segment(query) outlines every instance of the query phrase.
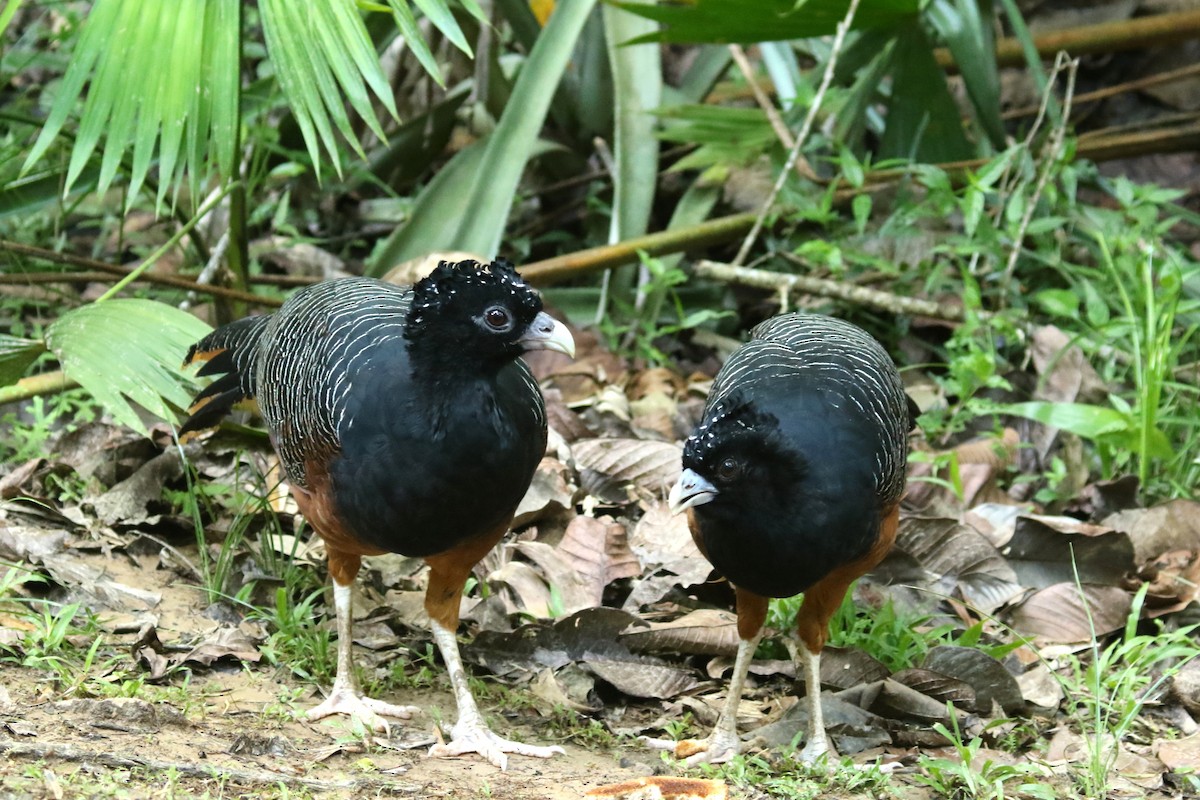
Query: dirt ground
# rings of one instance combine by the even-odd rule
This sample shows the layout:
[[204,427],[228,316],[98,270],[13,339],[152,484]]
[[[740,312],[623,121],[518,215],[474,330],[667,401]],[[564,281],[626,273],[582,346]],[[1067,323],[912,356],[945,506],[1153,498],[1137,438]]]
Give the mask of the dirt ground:
[[[162,688],[147,684],[130,693],[135,697],[96,699],[51,680],[49,671],[17,666],[12,659],[0,659],[0,798],[134,797],[363,797],[496,798],[565,800],[580,797],[591,787],[651,773],[659,763],[656,753],[632,751],[628,767],[620,764],[625,754],[593,751],[563,741],[566,755],[547,760],[511,756],[505,772],[476,757],[446,760],[425,757],[436,731],[435,719],[451,722],[455,706],[439,664],[435,688],[392,692],[386,700],[419,706],[427,712],[394,726],[390,738],[376,738],[369,748],[340,720],[309,722],[301,717],[304,709],[320,701],[317,687],[273,667],[225,658],[194,672],[180,693],[183,678],[175,674]],[[217,624],[206,617],[200,591],[179,581],[173,571],[156,568],[157,557],[78,552],[81,562],[102,568],[107,579],[161,595],[151,613],[164,646],[189,641]],[[95,608],[105,628],[105,652],[128,653],[140,615]],[[481,702],[497,733],[532,742],[553,742],[539,733],[537,715],[510,719]],[[98,666],[87,671],[91,680],[119,682],[139,673],[127,655],[109,677]]]
[[[7,753],[0,760],[0,798],[101,796],[154,797],[188,796],[349,797],[398,796],[441,798],[499,798],[564,800],[581,797],[591,787],[646,773],[646,767],[622,767],[616,754],[591,752],[567,743],[565,755],[546,761],[513,756],[504,772],[477,758],[446,760],[427,758],[424,745],[405,750],[406,742],[429,739],[433,727],[428,716],[416,718],[386,742],[378,740],[368,755],[357,740],[335,724],[278,719],[265,724],[263,710],[276,701],[277,685],[257,671],[222,672],[194,682],[196,693],[204,698],[198,711],[185,717],[172,706],[133,699],[48,701],[35,672],[8,668],[2,678],[20,719],[7,725],[14,738],[0,740]],[[447,692],[429,691],[395,699],[437,709],[447,719],[453,714],[452,698]],[[519,737],[536,738],[528,728],[512,728],[502,722],[496,726]],[[649,755],[635,759],[651,764]]]

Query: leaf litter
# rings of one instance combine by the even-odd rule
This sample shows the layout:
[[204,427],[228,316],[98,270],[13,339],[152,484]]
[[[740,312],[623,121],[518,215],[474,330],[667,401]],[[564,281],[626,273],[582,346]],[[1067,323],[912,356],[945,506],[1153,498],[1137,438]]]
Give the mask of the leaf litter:
[[[423,604],[424,571],[419,560],[390,556],[368,558],[356,591],[358,660],[368,681],[383,681],[390,699],[434,707],[435,715],[369,747],[335,726],[311,724],[299,717],[320,682],[276,662],[272,623],[247,616],[247,602],[266,607],[283,587],[266,564],[296,559],[321,572],[320,544],[308,542],[293,505],[285,501],[274,524],[262,508],[245,512],[255,536],[234,544],[225,601],[210,605],[196,585],[203,556],[194,541],[194,518],[163,498],[186,488],[180,452],[163,436],[150,440],[95,422],[61,438],[46,456],[8,467],[0,482],[0,557],[38,580],[11,588],[0,609],[0,649],[7,673],[0,705],[0,741],[83,747],[86,739],[68,732],[99,729],[109,751],[138,749],[116,737],[152,730],[163,740],[160,755],[191,765],[198,753],[254,784],[246,769],[309,781],[318,793],[347,794],[369,785],[466,795],[484,772],[515,797],[578,797],[590,788],[659,770],[657,759],[631,745],[570,745],[567,761],[514,767],[552,778],[535,783],[494,776],[483,764],[428,761],[402,743],[424,743],[453,704],[438,668],[422,678],[418,666],[431,644]],[[690,714],[704,735],[724,701],[737,636],[730,590],[698,553],[683,518],[669,514],[664,495],[679,473],[680,440],[697,418],[709,376],[633,367],[592,343],[577,361],[534,364],[546,387],[552,441],[517,515],[516,532],[480,564],[462,612],[470,631],[462,652],[474,671],[530,701],[503,713],[513,725],[540,729],[567,714],[567,742],[591,721],[613,735],[658,735]],[[1080,741],[1061,682],[1073,655],[1125,628],[1139,589],[1146,589],[1143,617],[1166,617],[1190,605],[1200,573],[1200,506],[1190,500],[1137,509],[1128,479],[1082,486],[1060,514],[1045,513],[1015,486],[1011,495],[997,488],[997,477],[1030,444],[1042,460],[1055,448],[1054,432],[1017,421],[1017,428],[954,446],[974,468],[958,497],[914,479],[895,549],[855,594],[873,611],[890,604],[927,619],[924,629],[979,630],[967,647],[938,639],[915,662],[894,671],[860,647],[829,647],[822,665],[822,705],[838,752],[868,761],[882,756],[912,765],[919,753],[950,744],[933,726],[952,725],[997,747],[1001,732],[1025,725],[1048,739],[1050,763],[1078,764]],[[1200,713],[1200,667],[1187,663],[1151,700],[1158,722],[1120,747],[1121,762],[1145,787],[1163,786],[1162,774],[1200,768],[1193,713]],[[804,729],[803,686],[791,661],[761,654],[753,664],[738,718],[749,748],[783,749]],[[73,603],[100,620],[95,632],[74,644],[85,651],[100,635],[103,659],[82,679],[45,681],[28,615],[13,612],[37,602],[58,609]],[[263,458],[223,435],[184,451],[201,484],[225,483],[260,492],[244,476],[263,472]],[[1045,355],[1061,345],[1050,331],[1033,343],[1047,398],[1075,400],[1096,388],[1084,360]],[[220,554],[233,512],[216,503],[203,512],[209,558]],[[128,681],[187,692],[158,699],[102,697]],[[352,773],[363,757],[373,762],[368,780]],[[327,621],[329,607],[319,598],[310,613]],[[84,488],[68,495],[53,490],[66,480]],[[771,630],[769,640],[787,639],[788,630]]]

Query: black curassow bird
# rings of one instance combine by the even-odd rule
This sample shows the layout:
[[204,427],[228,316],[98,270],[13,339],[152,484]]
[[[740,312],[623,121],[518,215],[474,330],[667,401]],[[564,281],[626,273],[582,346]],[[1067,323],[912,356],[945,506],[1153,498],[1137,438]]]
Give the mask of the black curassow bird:
[[724,709],[708,740],[676,742],[649,739],[651,747],[669,749],[690,762],[727,760],[740,750],[735,718],[748,668],[759,641],[770,598],[805,594],[796,622],[804,656],[808,712],[807,740],[800,757],[812,763],[829,750],[821,713],[819,657],[828,636],[828,623],[852,582],[880,563],[895,539],[906,476],[907,433],[913,429],[918,410],[902,388],[899,373],[882,346],[862,329],[841,320],[812,314],[788,313],[765,321],[753,330],[750,340],[734,352],[715,378],[702,421],[684,445],[683,472],[668,496],[674,512],[687,510],[690,530],[699,550],[735,588],[740,643]]
[[186,362],[205,361],[200,375],[224,374],[200,393],[180,434],[213,426],[240,400],[255,397],[301,512],[325,542],[333,589],[338,635],[336,680],[328,697],[308,714],[312,719],[345,712],[375,730],[387,730],[383,716],[408,718],[415,709],[363,697],[356,684],[351,663],[351,586],[364,556],[393,552],[424,558],[430,568],[425,603],[436,642],[446,665],[459,711],[450,742],[433,746],[431,756],[454,756],[475,751],[503,769],[507,752],[546,758],[562,749],[506,741],[487,729],[468,687],[456,641],[461,593],[472,568],[505,534],[547,445],[544,398],[520,354],[543,348],[574,355],[574,342],[567,328],[542,311],[542,301],[504,259],[489,264],[442,262],[429,277],[405,288],[366,278],[340,279],[299,290],[273,315],[243,319],[218,329],[191,348]]

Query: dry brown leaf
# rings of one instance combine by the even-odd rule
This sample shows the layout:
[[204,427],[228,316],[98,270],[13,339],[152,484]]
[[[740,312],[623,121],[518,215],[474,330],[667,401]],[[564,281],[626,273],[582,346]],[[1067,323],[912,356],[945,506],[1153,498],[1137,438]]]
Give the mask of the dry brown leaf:
[[588,576],[600,586],[601,590],[614,580],[640,575],[641,566],[631,549],[624,525],[607,516],[596,518],[580,515],[569,523],[557,550],[567,565]]
[[898,672],[891,676],[891,679],[942,703],[949,702],[960,708],[969,709],[976,709],[976,693],[968,683],[928,669],[910,668]]
[[[551,616],[550,606],[551,602],[550,591],[542,577],[534,567],[527,563],[513,560],[508,562],[492,572],[487,577],[488,582],[503,584],[513,592],[518,608],[536,618],[547,618]],[[521,543],[521,545],[537,545],[551,551],[549,546],[536,543]]]
[[820,664],[822,685],[836,689],[847,689],[858,685],[879,681],[889,676],[891,671],[883,663],[857,647],[841,647],[827,646],[822,652]]
[[693,688],[698,684],[691,670],[678,668],[667,664],[611,657],[603,655],[594,655],[582,663],[584,667],[625,694],[640,698],[668,699]]
[[1123,628],[1132,606],[1132,597],[1129,592],[1114,586],[1083,585],[1083,597],[1074,583],[1060,583],[1035,592],[1010,612],[1009,623],[1021,635],[1037,637],[1045,643],[1071,644],[1089,642],[1093,635],[1100,636]]
[[7,524],[0,522],[0,557],[7,561],[36,563],[47,557],[52,557],[65,549],[69,535],[67,530]]
[[653,622],[647,627],[642,627],[621,633],[621,639],[633,652],[647,652],[681,654],[724,655],[730,656],[736,653],[740,639],[737,630],[737,618],[735,614],[717,609],[699,609],[669,622]]
[[978,649],[951,645],[933,647],[926,655],[921,667],[964,682],[972,688],[976,702],[970,708],[980,713],[990,713],[995,702],[1008,714],[1019,714],[1024,708],[1024,698],[1015,677],[996,659]]
[[672,514],[665,502],[653,502],[646,510],[635,527],[630,539],[630,547],[644,567],[643,577],[637,580],[623,607],[627,610],[635,610],[644,604],[656,602],[675,585],[689,586],[704,582],[712,569],[708,561],[701,555],[692,538],[685,516]]
[[1154,745],[1154,754],[1167,768],[1173,771],[1185,770],[1200,771],[1200,732],[1184,738],[1175,740],[1165,739],[1157,740]]
[[441,261],[457,262],[467,260],[473,260],[484,264],[489,260],[484,257],[470,252],[445,250],[431,252],[424,255],[411,258],[392,267],[381,279],[385,282],[401,286],[408,286],[414,284],[431,274]]
[[885,679],[875,700],[868,710],[873,713],[886,718],[914,721],[924,724],[932,724],[938,722],[950,724],[949,712],[945,702],[934,698],[892,679]]
[[[535,573],[543,583],[547,602],[553,602],[553,608],[534,616],[547,617],[560,617],[572,614],[582,609],[600,606],[604,588],[603,565],[598,565],[600,571],[585,572],[577,569],[568,563],[560,551],[546,543],[527,541],[515,544],[513,549],[536,564]],[[494,573],[503,581],[506,567]],[[522,609],[532,613],[534,609]]]
[[687,389],[687,383],[677,371],[663,367],[655,367],[640,371],[633,378],[627,392],[631,401],[636,401],[653,394],[660,394],[670,397],[677,397],[685,393]]
[[928,573],[927,584],[947,595],[957,586],[966,602],[987,613],[993,612],[1021,591],[1013,570],[987,539],[972,528],[949,518],[910,517],[902,520],[894,548],[908,554]]
[[1176,550],[1164,553],[1139,570],[1138,577],[1149,584],[1147,588],[1146,605],[1154,616],[1179,610],[1189,604],[1196,596],[1200,581],[1200,554],[1192,550]]
[[573,507],[577,489],[572,483],[570,469],[556,458],[544,457],[536,469],[530,485],[517,508],[511,527],[516,529],[552,515],[562,513]]
[[545,401],[548,426],[559,433],[565,442],[569,444],[581,439],[590,438],[594,435],[580,416],[569,409],[563,399],[561,390],[555,388],[547,388],[543,390]]
[[1074,581],[1077,574],[1080,582],[1114,586],[1135,569],[1134,550],[1128,535],[1108,527],[1082,522],[1070,517],[1034,515],[1023,515],[1017,519],[1013,537],[1001,551],[1007,559],[1022,586],[1041,589],[1055,584]]
[[594,678],[576,665],[569,665],[556,672],[549,668],[541,670],[530,684],[529,689],[535,696],[543,700],[549,708],[568,708],[581,713],[594,713],[599,709],[587,701],[594,685]]
[[1071,338],[1056,326],[1048,325],[1037,328],[1031,335],[1030,352],[1035,370],[1042,378],[1035,389],[1034,395],[1035,399],[1063,402],[1091,402],[1101,400],[1107,393],[1107,388],[1080,348],[1072,343]]
[[[587,486],[598,477],[619,487],[632,485],[645,495],[653,497],[664,497],[681,472],[681,448],[675,444],[650,440],[611,438],[599,438],[576,442],[572,449],[583,485]],[[589,482],[589,473],[594,474]]]
[[982,535],[996,548],[1001,548],[1010,541],[1015,530],[1016,521],[1022,514],[1030,511],[1029,506],[1019,506],[1006,503],[984,503],[969,509],[963,516],[963,522],[976,530]]
[[187,653],[177,659],[173,656],[172,661],[179,663],[192,662],[207,666],[219,659],[229,657],[244,661],[255,662],[260,661],[261,655],[257,647],[244,632],[237,628],[221,627],[214,631]]
[[1184,499],[1176,499],[1149,509],[1135,509],[1119,512],[1104,519],[1102,524],[1118,530],[1126,531],[1133,546],[1134,557],[1139,564],[1151,560],[1168,551],[1185,549],[1200,550],[1200,502]]
[[147,508],[150,503],[162,499],[164,485],[181,477],[183,473],[183,462],[178,448],[170,448],[147,462],[132,475],[95,500],[94,505],[97,516],[106,524],[135,524],[146,520],[149,516]]

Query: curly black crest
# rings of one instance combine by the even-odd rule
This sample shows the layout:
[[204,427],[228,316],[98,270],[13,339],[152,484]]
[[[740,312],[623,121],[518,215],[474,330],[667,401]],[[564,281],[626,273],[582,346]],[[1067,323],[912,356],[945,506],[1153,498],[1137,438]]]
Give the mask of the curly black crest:
[[706,410],[704,419],[685,443],[683,457],[684,466],[706,464],[712,453],[731,444],[736,440],[756,435],[760,436],[777,426],[778,420],[774,415],[755,409],[750,401],[735,392]]
[[519,275],[511,262],[503,258],[498,258],[486,265],[470,259],[459,262],[441,261],[431,274],[414,285],[414,295],[408,318],[413,329],[420,328],[430,317],[462,302],[481,307],[495,301],[502,301],[520,317],[530,319],[543,309],[541,298]]

